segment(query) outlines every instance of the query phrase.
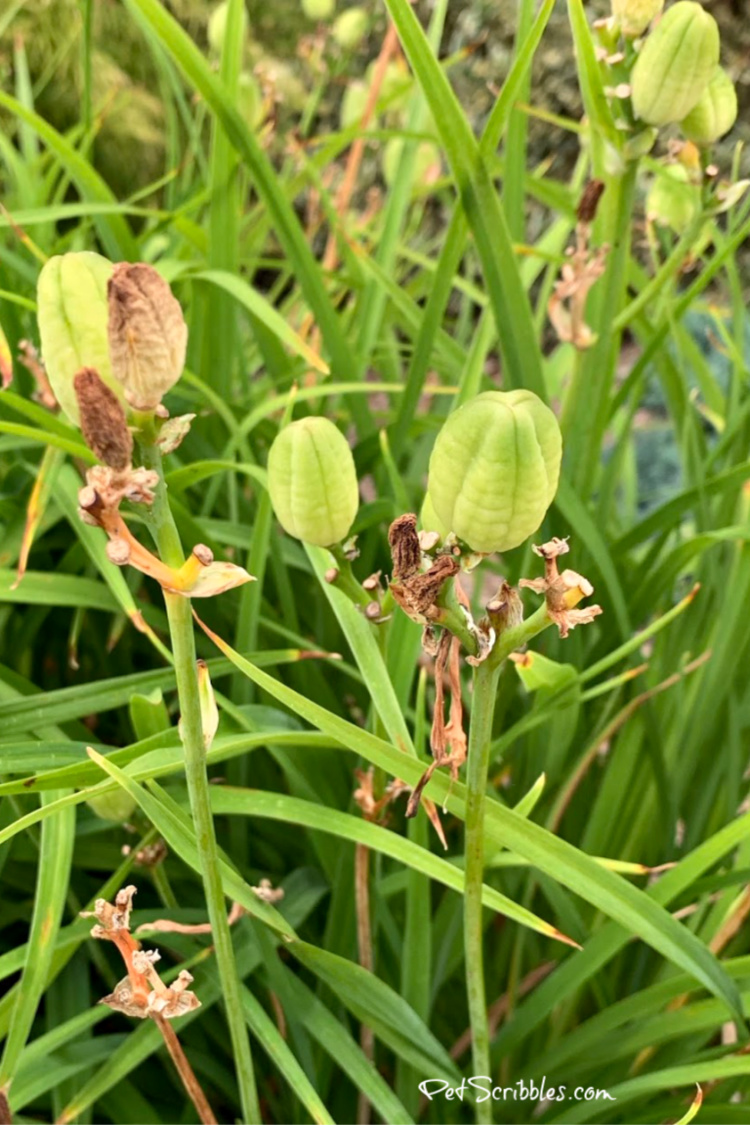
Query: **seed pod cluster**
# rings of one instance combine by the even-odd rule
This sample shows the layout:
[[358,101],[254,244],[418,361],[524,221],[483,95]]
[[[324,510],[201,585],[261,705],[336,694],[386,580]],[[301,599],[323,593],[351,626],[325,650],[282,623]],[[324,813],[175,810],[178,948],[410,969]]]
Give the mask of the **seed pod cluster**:
[[[631,72],[631,94],[634,113],[642,123],[656,127],[678,124],[687,139],[701,145],[710,145],[731,129],[737,117],[737,97],[731,78],[719,65],[720,39],[718,26],[713,16],[694,0],[678,0],[666,12],[645,39]],[[613,13],[625,35],[641,35],[661,7],[654,0],[613,0]]]
[[358,509],[359,491],[353,456],[345,437],[330,420],[322,417],[307,417],[291,423],[282,429],[271,446],[268,461],[268,488],[275,514],[285,531],[292,536],[310,544],[325,547],[332,546],[347,538]]
[[560,429],[555,414],[534,394],[524,389],[508,392],[491,391],[480,394],[450,415],[439,434],[430,459],[428,485],[430,504],[442,527],[450,530],[474,551],[484,553],[508,550],[518,546],[538,529],[555,494],[559,477],[562,448]]

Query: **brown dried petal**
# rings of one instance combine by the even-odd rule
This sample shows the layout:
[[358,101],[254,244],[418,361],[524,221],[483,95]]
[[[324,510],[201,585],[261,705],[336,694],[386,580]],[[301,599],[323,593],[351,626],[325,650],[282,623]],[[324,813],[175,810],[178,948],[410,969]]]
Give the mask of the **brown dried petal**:
[[401,585],[391,585],[391,591],[395,600],[408,615],[421,623],[429,622],[431,612],[445,582],[460,570],[460,564],[451,556],[444,555],[439,557],[426,574],[415,574]]
[[108,285],[109,314],[108,333],[113,374],[122,383],[127,401],[136,409],[146,411],[158,408],[163,396],[179,378],[184,366],[187,342],[187,329],[181,309],[168,284],[152,266],[142,263],[120,263],[115,266]]
[[148,1005],[151,993],[147,999],[145,994],[135,991],[130,978],[126,977],[116,985],[113,993],[102,998],[99,1003],[131,1017],[142,1019],[148,1017]]
[[601,196],[605,189],[605,185],[603,181],[595,179],[589,181],[586,185],[580,199],[577,210],[577,217],[579,222],[589,224],[593,221],[596,215]]
[[420,570],[422,555],[419,538],[416,530],[417,516],[410,513],[398,517],[390,526],[388,536],[393,562],[393,577],[395,581],[400,582],[410,578]]
[[131,465],[133,450],[133,440],[121,402],[93,368],[82,368],[74,377],[73,383],[79,406],[81,432],[88,446],[105,465],[117,470],[125,470]]

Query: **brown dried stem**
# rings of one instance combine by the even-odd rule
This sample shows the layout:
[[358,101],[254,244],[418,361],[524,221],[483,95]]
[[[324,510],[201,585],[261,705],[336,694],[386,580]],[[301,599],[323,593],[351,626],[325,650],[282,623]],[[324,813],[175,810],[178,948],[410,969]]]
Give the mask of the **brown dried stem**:
[[151,1017],[161,1033],[168,1051],[187,1093],[195,1108],[203,1125],[219,1125],[197,1078],[184,1052],[177,1036],[171,1024],[158,1013],[154,1013]]

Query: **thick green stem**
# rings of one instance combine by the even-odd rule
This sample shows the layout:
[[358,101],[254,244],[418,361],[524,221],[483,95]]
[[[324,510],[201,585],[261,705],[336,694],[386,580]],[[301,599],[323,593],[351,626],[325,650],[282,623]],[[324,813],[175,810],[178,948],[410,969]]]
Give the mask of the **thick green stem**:
[[[490,1077],[490,1049],[483,961],[482,888],[484,861],[484,827],[485,797],[496,693],[500,670],[486,661],[475,670],[471,722],[468,748],[465,838],[464,938],[467,994],[472,1040],[472,1075]],[[476,1119],[481,1125],[492,1121],[492,1104],[489,1100],[476,1105]]]
[[[527,643],[551,624],[545,603],[527,620],[501,633],[490,656],[475,669],[468,748],[466,787],[464,919],[464,945],[468,1007],[472,1039],[472,1075],[490,1077],[490,1045],[484,975],[483,948],[482,899],[484,863],[484,827],[486,792],[498,680],[505,660],[509,654]],[[492,1101],[488,1100],[476,1106],[476,1119],[479,1125],[487,1125],[492,1122]]]
[[[233,1050],[244,1121],[249,1124],[261,1121],[249,1040],[241,1000],[241,982],[237,972],[220,872],[218,852],[211,809],[196,665],[196,653],[190,600],[181,595],[164,593],[170,630],[181,717],[182,738],[185,752],[185,771],[205,896]],[[144,464],[158,473],[159,481],[148,521],[162,559],[168,566],[179,567],[183,561],[183,553],[178,532],[168,502],[159,451],[152,441],[145,441],[140,445]]]

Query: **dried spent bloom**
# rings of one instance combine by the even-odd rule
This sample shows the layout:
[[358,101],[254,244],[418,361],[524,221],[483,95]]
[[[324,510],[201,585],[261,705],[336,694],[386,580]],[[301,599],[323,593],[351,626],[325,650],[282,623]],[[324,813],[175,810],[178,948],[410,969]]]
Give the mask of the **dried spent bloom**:
[[393,563],[393,577],[396,582],[401,582],[411,577],[420,570],[422,559],[422,553],[419,538],[416,529],[417,518],[414,514],[407,513],[398,517],[390,525],[388,536]]
[[576,572],[566,569],[560,574],[556,559],[570,550],[566,540],[555,538],[540,546],[534,545],[532,550],[545,561],[545,577],[533,580],[521,579],[518,585],[545,594],[548,616],[558,627],[561,638],[566,638],[571,630],[577,626],[589,623],[604,611],[598,604],[580,609],[575,608],[583,598],[588,597],[593,593],[593,587],[588,580]]
[[699,102],[718,64],[720,47],[718,26],[713,16],[694,0],[678,0],[666,13],[651,34],[647,37],[634,65],[631,76],[632,104],[636,116],[649,125],[659,126],[682,121]]
[[531,391],[515,390],[508,392],[490,391],[477,395],[450,414],[439,433],[430,459],[428,489],[434,510],[442,524],[475,552],[486,553],[509,550],[519,545],[538,529],[556,492],[562,452],[560,428],[553,412]]
[[107,330],[108,313],[107,285],[113,269],[112,263],[96,253],[85,251],[68,253],[50,258],[41,269],[37,285],[37,316],[44,366],[53,392],[64,413],[77,425],[79,421],[78,403],[74,387],[74,376],[83,368],[93,368],[118,397],[122,398],[122,390],[112,373]]
[[435,621],[440,615],[437,601],[445,582],[455,576],[460,569],[460,564],[453,556],[444,555],[438,557],[426,573],[417,573],[400,583],[390,585],[390,589],[395,601],[412,620],[425,625]]
[[133,450],[133,436],[128,427],[125,412],[121,402],[93,368],[84,367],[74,377],[73,383],[79,409],[81,431],[88,446],[104,464],[115,470],[124,471],[131,465]]
[[114,266],[108,285],[108,336],[113,375],[122,386],[127,402],[138,411],[153,411],[159,406],[163,397],[179,379],[185,363],[188,331],[180,305],[172,293],[168,284],[153,267],[144,263],[123,263]]

